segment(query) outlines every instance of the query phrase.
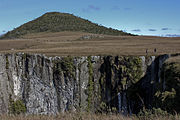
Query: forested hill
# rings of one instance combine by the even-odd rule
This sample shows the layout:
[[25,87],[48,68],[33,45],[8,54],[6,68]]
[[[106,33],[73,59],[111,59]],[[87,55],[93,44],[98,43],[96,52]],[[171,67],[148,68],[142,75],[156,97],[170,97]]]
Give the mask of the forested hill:
[[129,33],[128,33],[118,30],[110,28],[105,27],[91,22],[91,21],[83,19],[72,14],[55,12],[49,12],[36,19],[24,24],[19,27],[14,29],[14,30],[8,32],[8,33],[1,37],[2,39],[17,38],[18,38],[29,33],[49,32],[53,32],[70,31],[78,31],[92,33],[98,34],[117,35],[133,35]]

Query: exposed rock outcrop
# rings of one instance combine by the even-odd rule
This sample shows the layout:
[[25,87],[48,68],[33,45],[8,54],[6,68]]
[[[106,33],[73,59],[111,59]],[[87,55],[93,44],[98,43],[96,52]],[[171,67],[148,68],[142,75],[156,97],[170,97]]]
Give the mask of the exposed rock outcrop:
[[6,113],[10,112],[11,101],[21,100],[25,104],[27,114],[56,114],[60,112],[71,111],[86,111],[99,112],[116,110],[123,114],[136,113],[144,107],[148,108],[152,108],[156,84],[161,82],[161,71],[163,63],[170,55],[163,55],[158,57],[152,56],[142,56],[138,57],[132,56],[115,56],[117,57],[109,56],[73,57],[48,57],[36,54],[32,55],[21,53],[17,54],[1,54],[0,57],[0,113]]

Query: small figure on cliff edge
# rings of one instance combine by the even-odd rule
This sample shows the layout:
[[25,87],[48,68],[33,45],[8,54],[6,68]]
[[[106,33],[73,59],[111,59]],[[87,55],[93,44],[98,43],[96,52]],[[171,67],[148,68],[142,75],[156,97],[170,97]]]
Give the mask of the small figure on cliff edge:
[[155,54],[157,50],[156,51],[156,47],[154,50]]
[[148,49],[146,49],[146,55],[148,55]]

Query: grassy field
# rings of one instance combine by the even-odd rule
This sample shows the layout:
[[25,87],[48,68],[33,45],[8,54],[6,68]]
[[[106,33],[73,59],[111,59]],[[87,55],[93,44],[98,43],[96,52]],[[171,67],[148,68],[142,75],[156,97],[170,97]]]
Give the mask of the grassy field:
[[[180,37],[178,38],[157,37],[151,36],[119,36],[101,35],[79,32],[59,32],[53,33],[43,32],[45,33],[29,34],[22,37],[24,38],[18,39],[12,39],[0,40],[0,53],[10,53],[17,52],[34,53],[38,53],[45,54],[49,56],[65,56],[70,55],[74,56],[95,55],[145,55],[148,53],[148,55],[155,55],[175,53],[180,53]],[[154,49],[156,49],[156,52],[154,52]],[[91,38],[87,38],[87,36],[89,37]],[[147,49],[147,53],[146,52]]]

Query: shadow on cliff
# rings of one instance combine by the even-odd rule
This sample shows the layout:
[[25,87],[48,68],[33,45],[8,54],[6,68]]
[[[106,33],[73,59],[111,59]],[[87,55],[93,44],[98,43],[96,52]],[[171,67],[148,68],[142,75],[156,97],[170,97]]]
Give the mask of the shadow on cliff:
[[[106,103],[106,104],[111,110],[115,107],[119,112],[122,112],[126,114],[130,113],[136,114],[141,110],[144,108],[149,109],[153,108],[153,103],[155,91],[156,83],[158,83],[159,79],[160,79],[159,72],[160,72],[159,63],[160,60],[165,58],[166,60],[166,56],[159,56],[155,58],[156,59],[151,61],[151,64],[147,65],[147,62],[146,64],[147,68],[144,76],[137,82],[133,84],[128,84],[128,82],[126,82],[125,89],[123,89],[122,80],[121,74],[123,74],[122,70],[113,70],[113,67],[111,63],[112,60],[116,65],[120,64],[116,61],[118,61],[118,57],[116,57],[114,61],[113,61],[111,56],[106,56],[108,57],[104,57],[104,63],[100,66],[101,77],[99,81],[99,82],[101,89],[101,95],[102,101]],[[146,57],[146,61],[150,58]],[[118,97],[118,95],[119,94],[122,96]],[[128,62],[130,61],[125,61]]]

